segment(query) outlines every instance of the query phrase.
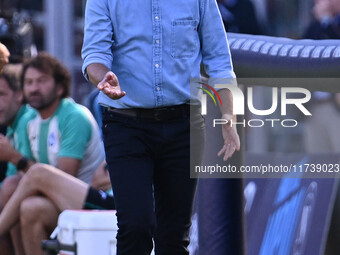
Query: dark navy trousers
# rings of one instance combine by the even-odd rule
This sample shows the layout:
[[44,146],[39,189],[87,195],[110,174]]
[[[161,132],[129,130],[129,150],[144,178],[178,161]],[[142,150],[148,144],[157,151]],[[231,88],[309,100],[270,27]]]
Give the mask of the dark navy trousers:
[[[201,122],[201,115],[197,116],[194,128],[190,123],[189,114],[185,114],[177,118],[163,121],[151,120],[107,111],[103,112],[103,132],[107,163],[113,188],[118,220],[117,249],[117,255],[135,255],[150,254],[153,247],[153,239],[155,244],[155,251],[157,255],[180,255],[189,254],[187,248],[189,241],[189,231],[191,224],[191,217],[194,197],[197,183],[197,179],[190,179],[190,130],[203,134],[204,130],[204,123],[197,126],[197,122]],[[203,151],[198,148],[191,156],[192,160],[201,161]],[[204,134],[202,140],[195,142],[200,143],[204,141]]]

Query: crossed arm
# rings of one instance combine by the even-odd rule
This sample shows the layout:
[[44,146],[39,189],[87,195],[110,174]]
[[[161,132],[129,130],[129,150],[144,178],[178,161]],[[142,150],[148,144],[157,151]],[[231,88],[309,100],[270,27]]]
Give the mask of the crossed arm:
[[[13,165],[17,166],[18,163],[21,158],[23,158],[23,155],[15,149],[9,139],[5,136],[1,134],[0,135],[0,160],[3,161],[11,162]],[[21,169],[19,170],[27,171],[27,170],[30,166],[34,164],[34,161],[30,160],[28,160],[28,164],[26,168],[25,166],[25,169]]]
[[[5,161],[11,162],[13,165],[17,166],[18,163],[21,158],[23,158],[23,155],[14,148],[11,143],[9,139],[5,136],[0,134],[0,160]],[[73,158],[63,157],[59,157],[58,159],[58,163],[57,167],[67,173],[75,177],[80,166],[80,160]],[[28,160],[28,165],[24,168],[26,169],[19,169],[25,172],[30,168],[28,167],[32,166],[35,162],[32,160]]]

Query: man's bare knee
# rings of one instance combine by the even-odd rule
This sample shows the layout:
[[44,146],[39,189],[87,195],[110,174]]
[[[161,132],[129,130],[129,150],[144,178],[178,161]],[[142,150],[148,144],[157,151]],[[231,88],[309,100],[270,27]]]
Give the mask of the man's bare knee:
[[38,220],[39,218],[39,216],[42,212],[42,203],[40,197],[29,197],[22,201],[21,205],[20,206],[20,222],[25,224],[27,223],[31,223]]
[[20,224],[22,231],[28,231],[33,228],[37,227],[43,229],[47,232],[52,232],[54,228],[55,228],[57,224],[58,216],[60,212],[51,201],[44,197],[34,196],[36,197],[30,197],[26,199],[21,203],[20,210]]
[[54,171],[54,168],[51,166],[46,165],[46,164],[37,163],[33,165],[32,165],[27,172],[24,177],[27,180],[28,184],[34,184],[35,186],[42,187],[45,185],[48,185],[48,180],[53,177],[50,175],[52,175],[51,171]]
[[33,165],[28,169],[28,170],[24,176],[25,179],[28,179],[29,182],[39,182],[41,178],[42,179],[43,179],[45,174],[44,171],[44,165],[42,164],[37,163]]
[[20,206],[20,220],[21,224],[30,223],[43,220],[49,216],[45,214],[53,214],[57,215],[57,208],[53,205],[51,201],[44,197],[38,196],[33,196],[23,200]]

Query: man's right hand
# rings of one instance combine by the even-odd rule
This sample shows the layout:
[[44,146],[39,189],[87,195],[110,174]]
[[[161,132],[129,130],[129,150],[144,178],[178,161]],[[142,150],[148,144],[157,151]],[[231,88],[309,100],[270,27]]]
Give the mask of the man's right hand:
[[108,71],[105,75],[103,80],[97,84],[97,89],[101,91],[105,94],[112,99],[116,100],[122,98],[126,93],[125,91],[121,91],[121,90],[118,79],[114,73],[110,71]]
[[15,165],[17,165],[18,161],[22,158],[22,156],[13,146],[10,140],[5,136],[1,134],[0,135],[0,160],[2,161],[6,161],[10,162]]

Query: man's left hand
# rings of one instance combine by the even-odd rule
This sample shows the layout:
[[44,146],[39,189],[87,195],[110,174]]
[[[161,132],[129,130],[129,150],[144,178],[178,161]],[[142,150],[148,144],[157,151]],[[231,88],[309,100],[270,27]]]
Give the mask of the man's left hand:
[[222,119],[228,120],[228,123],[222,125],[222,135],[224,140],[224,144],[222,148],[218,153],[218,157],[223,155],[223,160],[225,161],[232,156],[236,149],[238,152],[240,149],[240,141],[239,136],[236,129],[236,125],[231,125],[231,121],[235,122],[236,121],[236,117],[230,114],[222,114]]

